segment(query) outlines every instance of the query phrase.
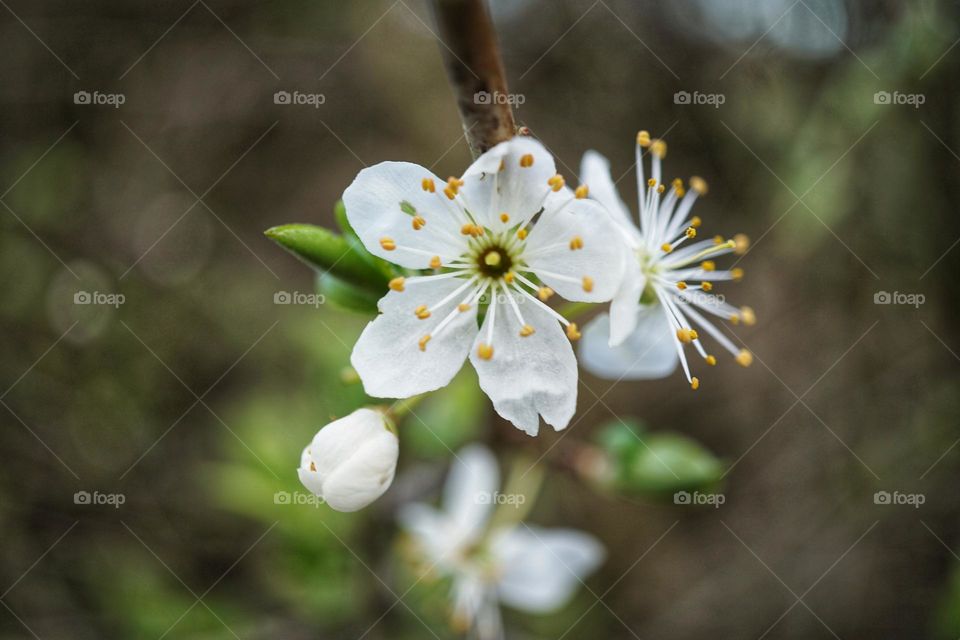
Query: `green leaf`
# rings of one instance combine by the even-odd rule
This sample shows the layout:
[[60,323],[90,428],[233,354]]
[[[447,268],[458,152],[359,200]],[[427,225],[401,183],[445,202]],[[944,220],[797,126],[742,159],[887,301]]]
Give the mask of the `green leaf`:
[[322,271],[328,271],[340,279],[358,286],[383,291],[392,275],[389,269],[379,266],[366,258],[358,249],[358,244],[350,242],[347,238],[321,227],[305,224],[288,224],[268,229],[264,234],[282,246],[309,265]]
[[378,309],[377,304],[381,294],[369,289],[361,289],[329,273],[317,275],[316,286],[316,291],[325,297],[325,302],[331,302],[337,306],[347,310],[365,313],[377,313]]

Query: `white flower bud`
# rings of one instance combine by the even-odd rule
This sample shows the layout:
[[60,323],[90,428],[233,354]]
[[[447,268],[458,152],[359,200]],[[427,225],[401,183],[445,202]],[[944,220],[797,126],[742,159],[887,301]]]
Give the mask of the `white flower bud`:
[[399,445],[394,425],[383,412],[368,408],[362,408],[323,427],[303,451],[298,471],[300,480],[307,489],[322,499],[333,509],[344,512],[356,511],[367,506],[382,495],[390,486],[394,478],[399,452]]

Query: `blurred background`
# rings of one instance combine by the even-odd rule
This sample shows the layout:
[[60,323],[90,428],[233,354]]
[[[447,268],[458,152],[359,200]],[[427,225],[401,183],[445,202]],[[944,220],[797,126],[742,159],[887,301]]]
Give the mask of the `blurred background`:
[[[342,377],[353,342],[369,317],[323,305],[274,303],[277,292],[311,293],[312,273],[261,235],[267,227],[293,221],[333,226],[333,206],[359,169],[387,159],[417,162],[442,175],[459,175],[470,160],[426,4],[422,0],[318,2],[2,0],[0,202],[2,468],[0,472],[0,638],[448,638],[445,591],[414,584],[398,553],[393,514],[401,501],[435,497],[452,450],[471,440],[493,442],[504,463],[523,455],[548,473],[529,522],[586,529],[607,545],[608,561],[562,613],[538,618],[505,612],[510,638],[954,638],[960,636],[960,472],[957,315],[960,166],[958,3],[927,0],[691,0],[666,3],[618,0],[494,0],[492,7],[511,91],[524,98],[515,116],[551,149],[572,185],[583,152],[592,147],[610,157],[625,202],[634,203],[633,139],[641,127],[668,140],[667,177],[703,175],[712,191],[697,207],[705,233],[750,235],[744,281],[722,289],[731,302],[755,308],[758,325],[733,329],[757,360],[749,370],[726,363],[700,374],[702,389],[693,395],[679,373],[664,380],[616,384],[582,375],[577,419],[568,432],[530,439],[495,418],[468,371],[403,425],[400,474],[392,490],[371,508],[352,516],[275,497],[299,489],[295,471],[301,449],[318,427],[364,402],[361,388]],[[650,434],[677,433],[699,442],[720,470],[707,479],[726,499],[719,508],[672,504],[670,486],[597,489],[574,471],[576,457],[611,429],[635,420]],[[277,91],[323,97],[301,104],[276,104]],[[881,504],[883,490],[924,504]]]

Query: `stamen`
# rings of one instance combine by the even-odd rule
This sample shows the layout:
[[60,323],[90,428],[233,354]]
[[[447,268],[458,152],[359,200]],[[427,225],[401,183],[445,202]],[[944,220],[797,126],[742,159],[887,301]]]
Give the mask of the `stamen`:
[[708,355],[705,359],[706,363],[711,366],[715,366],[717,362],[716,358],[712,355]]
[[480,343],[478,346],[477,354],[481,359],[486,360],[490,360],[493,356],[494,351],[492,345],[484,343]]
[[512,284],[514,281],[515,277],[515,273],[511,271],[504,274],[503,279],[507,284]]
[[575,191],[575,199],[582,199],[586,198],[589,194],[589,189],[587,185],[579,185]]
[[692,390],[696,390],[699,388],[700,384],[699,379],[696,377],[692,377],[690,382],[691,388]]
[[543,286],[538,288],[537,295],[541,301],[546,302],[555,292],[549,287]]
[[709,260],[701,263],[701,268],[705,271],[711,272],[715,270],[716,266],[714,261]]
[[405,278],[401,276],[402,277],[396,277],[389,281],[388,285],[390,289],[399,292],[403,292],[405,288],[404,286]]
[[745,306],[740,309],[740,316],[743,321],[747,326],[751,326],[755,325],[756,321],[755,313],[751,307]]
[[592,278],[588,276],[583,276],[582,281],[582,287],[585,292],[592,292],[594,286],[594,282]]
[[430,334],[425,334],[418,342],[420,351],[425,351],[427,344],[431,338]]
[[436,187],[433,179],[429,178],[423,178],[421,185],[423,190],[431,193],[435,193]]
[[422,217],[417,215],[412,218],[412,226],[414,230],[420,230],[426,224],[426,220]]
[[737,363],[744,367],[747,367],[751,365],[753,361],[753,357],[751,352],[743,348],[736,357],[735,359]]
[[429,266],[434,269],[438,269],[442,266],[441,260],[439,256],[433,256],[430,261]]
[[396,244],[392,238],[386,237],[382,237],[380,240],[380,244],[383,249],[388,251],[392,251],[396,249]]
[[566,334],[568,338],[572,341],[576,341],[580,339],[582,334],[578,330],[577,323],[569,323],[566,329]]
[[517,237],[521,240],[525,240],[528,234],[528,231],[524,228],[522,228],[517,231]]
[[414,309],[414,313],[416,317],[422,320],[429,318],[431,314],[426,305],[420,305]]
[[744,234],[736,234],[733,239],[734,243],[734,253],[738,255],[742,255],[746,252],[750,245],[750,241],[748,237]]
[[534,162],[534,156],[531,154],[525,154],[521,156],[519,163],[522,168],[528,168],[532,166]]
[[510,216],[506,213],[501,213],[499,217],[500,217],[500,220],[504,223],[508,223],[510,219]]
[[583,248],[584,244],[583,239],[579,236],[575,236],[569,241],[569,246],[570,250],[579,250]]
[[744,269],[737,267],[730,270],[731,277],[735,281],[741,280],[744,276]]
[[661,139],[653,140],[650,145],[650,149],[651,153],[656,158],[662,159],[666,157],[667,151],[667,143]]
[[694,228],[698,228],[701,226],[702,222],[701,218],[697,216],[693,216],[690,222],[690,226]]
[[535,328],[528,324],[524,324],[521,329],[519,333],[520,337],[528,337],[534,333],[535,333]]
[[547,181],[547,184],[551,186],[553,192],[557,192],[561,190],[565,184],[564,178],[560,174],[556,174]]
[[688,238],[695,238],[697,234],[696,228],[692,226],[689,226],[685,231],[685,236]]
[[687,285],[686,282],[680,281],[676,283],[677,288],[681,290],[683,290],[687,289]]
[[708,185],[705,180],[698,176],[694,176],[690,178],[689,184],[691,188],[699,195],[706,195],[708,191]]
[[661,245],[661,250],[666,253],[670,253],[673,249],[670,243],[665,243]]
[[688,328],[681,328],[676,331],[677,339],[681,342],[685,344],[690,344],[697,337],[696,333],[692,330]]
[[703,291],[709,292],[711,291],[713,287],[712,283],[711,283],[707,281],[703,281],[700,286]]
[[641,147],[646,148],[651,145],[651,140],[649,132],[645,130],[642,130],[638,132],[636,139],[636,144]]
[[460,303],[457,308],[459,312],[464,312],[468,311],[471,307],[471,305],[467,303]]

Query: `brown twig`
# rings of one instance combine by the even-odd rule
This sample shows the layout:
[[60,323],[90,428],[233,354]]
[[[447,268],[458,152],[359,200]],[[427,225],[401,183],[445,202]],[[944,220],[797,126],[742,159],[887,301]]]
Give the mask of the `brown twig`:
[[516,135],[511,105],[504,100],[497,101],[495,95],[507,96],[507,84],[492,22],[484,0],[431,0],[430,4],[439,29],[441,51],[450,82],[454,89],[467,141],[475,158],[491,147]]

